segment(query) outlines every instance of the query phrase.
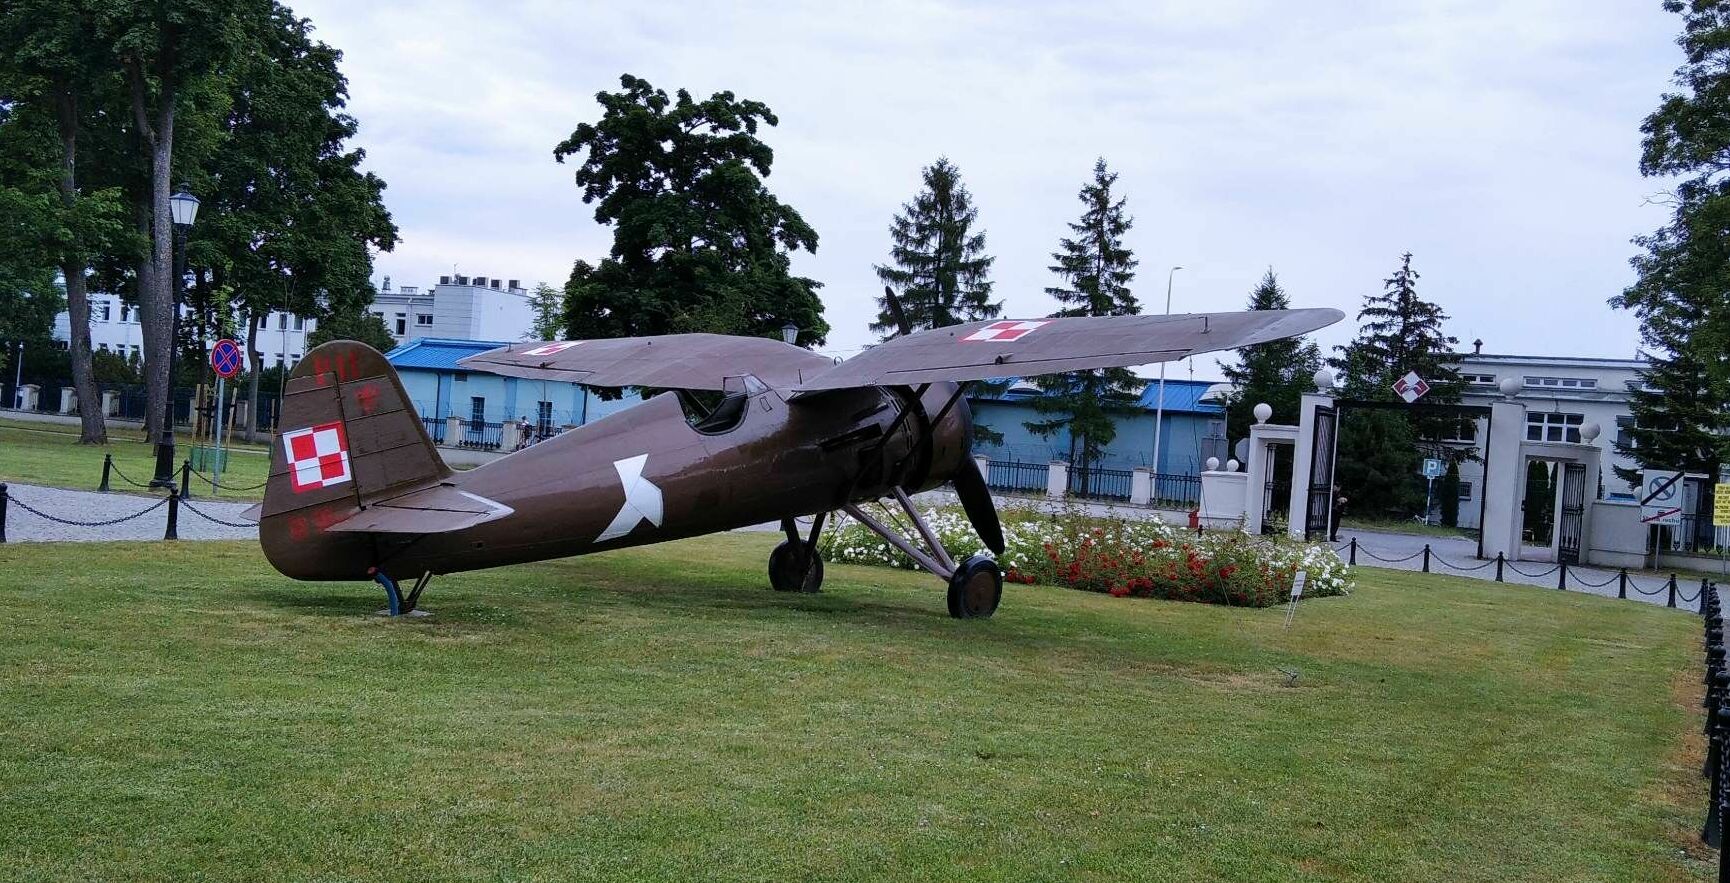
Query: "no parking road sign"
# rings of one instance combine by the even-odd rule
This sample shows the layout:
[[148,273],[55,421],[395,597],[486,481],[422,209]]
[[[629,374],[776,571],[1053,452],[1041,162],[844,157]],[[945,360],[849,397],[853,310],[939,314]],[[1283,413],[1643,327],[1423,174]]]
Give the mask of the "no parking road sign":
[[1681,519],[1681,495],[1683,476],[1681,471],[1648,470],[1643,471],[1641,502],[1642,510],[1641,519],[1644,524],[1667,526],[1679,526]]
[[244,359],[240,348],[236,342],[230,339],[221,339],[214,344],[210,353],[210,363],[217,374],[223,378],[231,378],[240,372]]

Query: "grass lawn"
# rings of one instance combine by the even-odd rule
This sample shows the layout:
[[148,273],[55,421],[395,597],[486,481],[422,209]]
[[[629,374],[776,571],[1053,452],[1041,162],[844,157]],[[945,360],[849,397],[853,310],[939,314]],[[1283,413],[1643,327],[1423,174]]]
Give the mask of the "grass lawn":
[[[76,426],[13,420],[0,421],[0,480],[94,490],[101,481],[103,454],[112,454],[119,471],[135,482],[147,483],[154,474],[154,445],[144,443],[136,430],[110,431],[110,443],[105,446],[78,446]],[[261,484],[265,479],[270,462],[262,452],[234,451],[230,457],[222,481],[242,488]],[[262,488],[234,491],[224,487],[220,495],[224,498],[260,500]],[[192,476],[194,499],[211,496],[212,488],[203,478]],[[176,482],[179,463],[190,455],[190,441],[182,434],[177,437]],[[137,490],[116,475],[111,478],[111,489],[117,491]]]
[[1708,868],[1692,841],[1706,800],[1700,768],[1698,619],[1683,612],[1572,594],[1365,568],[1353,597],[1304,602],[1289,633],[1280,608],[1252,611],[1012,585],[996,619],[954,622],[932,578],[884,569],[831,565],[824,595],[775,595],[763,585],[771,534],[732,535],[435,580],[423,602],[434,616],[393,622],[373,616],[383,594],[363,584],[297,584],[273,575],[250,544],[0,545],[0,879],[494,879],[1489,880],[1707,880]]
[[1462,537],[1475,539],[1477,535],[1475,530],[1452,527],[1440,524],[1429,524],[1413,519],[1382,519],[1342,517],[1340,527],[1346,529],[1444,537]]

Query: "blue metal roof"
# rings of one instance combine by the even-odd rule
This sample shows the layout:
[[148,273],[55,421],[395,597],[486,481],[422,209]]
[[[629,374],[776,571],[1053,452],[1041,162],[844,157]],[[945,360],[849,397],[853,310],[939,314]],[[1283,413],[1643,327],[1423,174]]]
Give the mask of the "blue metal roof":
[[400,345],[386,354],[387,361],[398,369],[419,369],[445,371],[467,370],[456,364],[460,359],[506,345],[506,342],[497,342],[423,337],[410,340]]
[[[1165,383],[1165,412],[1223,413],[1223,407],[1215,401],[1202,401],[1202,397],[1208,390],[1217,385],[1218,381],[1167,379]],[[1019,386],[1025,378],[1005,378],[998,383],[1008,382],[1008,387],[1002,392],[994,394],[977,392],[969,395],[970,399],[989,401],[1016,402],[1028,401],[1045,393]],[[1134,406],[1150,411],[1156,410],[1158,403],[1159,381],[1152,381],[1147,384]]]

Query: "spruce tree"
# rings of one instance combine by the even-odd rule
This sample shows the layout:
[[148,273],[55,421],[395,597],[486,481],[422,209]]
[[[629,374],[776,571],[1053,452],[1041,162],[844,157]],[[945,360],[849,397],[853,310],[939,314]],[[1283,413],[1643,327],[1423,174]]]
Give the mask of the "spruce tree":
[[[1724,358],[1730,344],[1730,248],[1730,183],[1722,175],[1730,160],[1730,64],[1730,9],[1720,2],[1671,0],[1664,7],[1683,16],[1683,31],[1678,41],[1686,56],[1674,79],[1682,91],[1668,94],[1641,127],[1645,135],[1640,170],[1643,176],[1680,178],[1672,195],[1673,216],[1664,227],[1634,242],[1645,251],[1631,260],[1638,279],[1609,303],[1634,312],[1641,322],[1641,337],[1649,362],[1629,402],[1634,424],[1616,448],[1643,466],[1713,474],[1725,453],[1725,433],[1730,430],[1730,364]],[[1633,485],[1639,479],[1634,470],[1616,469],[1617,476]]]
[[[1233,388],[1223,398],[1227,416],[1227,435],[1233,442],[1247,437],[1254,422],[1253,410],[1256,404],[1266,402],[1273,410],[1272,421],[1293,424],[1298,421],[1301,396],[1312,388],[1314,372],[1322,365],[1320,351],[1316,342],[1300,338],[1286,338],[1236,349],[1237,365],[1219,364],[1225,379]],[[1249,295],[1248,310],[1281,310],[1290,308],[1290,299],[1281,287],[1273,270],[1269,268],[1260,282]]]
[[[1424,300],[1417,293],[1418,274],[1411,266],[1411,253],[1405,253],[1399,269],[1385,281],[1383,293],[1367,296],[1359,313],[1360,333],[1330,364],[1344,375],[1344,391],[1348,398],[1378,401],[1394,401],[1393,383],[1408,372],[1418,373],[1432,388],[1423,401],[1430,404],[1457,404],[1463,384],[1456,371],[1455,339],[1441,329],[1447,317],[1438,305]],[[1425,455],[1451,457],[1453,452],[1438,441],[1453,430],[1458,418],[1414,416],[1396,411],[1362,410],[1351,412],[1338,428],[1337,480],[1350,501],[1353,514],[1402,517],[1422,509],[1424,494],[1418,466]]]
[[[889,264],[875,266],[879,280],[897,290],[906,318],[913,329],[930,328],[998,317],[1002,303],[990,301],[993,285],[988,276],[994,259],[985,254],[985,232],[975,232],[978,212],[956,166],[943,156],[922,171],[924,188],[895,215],[889,230],[892,241]],[[879,319],[869,327],[886,338],[898,331],[884,298],[879,297]]]
[[[1068,224],[1074,235],[1061,238],[1050,270],[1060,278],[1060,285],[1045,289],[1062,307],[1052,317],[1135,315],[1141,310],[1129,287],[1137,262],[1122,240],[1134,221],[1125,211],[1126,200],[1111,192],[1118,175],[1109,171],[1103,158],[1096,160],[1092,178],[1077,194],[1084,207],[1079,220]],[[1110,411],[1136,396],[1144,383],[1126,367],[1042,375],[1035,380],[1044,394],[1034,402],[1035,410],[1047,419],[1024,423],[1028,430],[1046,437],[1067,429],[1071,442],[1071,461],[1081,468],[1082,492],[1086,494],[1087,472],[1096,465],[1104,448],[1115,438],[1116,426]]]

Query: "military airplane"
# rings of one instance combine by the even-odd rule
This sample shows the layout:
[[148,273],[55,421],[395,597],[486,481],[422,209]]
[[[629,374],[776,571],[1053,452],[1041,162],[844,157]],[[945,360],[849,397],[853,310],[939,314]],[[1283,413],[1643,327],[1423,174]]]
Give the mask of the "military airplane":
[[[355,341],[333,341],[310,351],[290,373],[259,520],[262,549],[277,571],[300,580],[372,580],[384,587],[392,614],[411,612],[432,576],[655,543],[777,521],[787,536],[768,558],[769,584],[775,591],[817,592],[824,577],[817,542],[828,513],[842,510],[948,584],[948,613],[957,618],[990,617],[1001,601],[1002,573],[988,555],[955,561],[914,506],[911,495],[949,483],[986,548],[1001,555],[1004,537],[986,482],[970,453],[971,417],[964,395],[971,381],[1153,363],[1304,334],[1344,318],[1337,309],[980,321],[903,333],[842,362],[768,338],[697,334],[513,344],[462,359],[463,368],[519,378],[662,390],[642,403],[463,472],[453,472],[439,455],[392,367],[378,351]],[[861,507],[890,498],[906,513],[910,533]],[[405,594],[398,578],[416,581]],[[811,516],[807,532],[794,519]]]

